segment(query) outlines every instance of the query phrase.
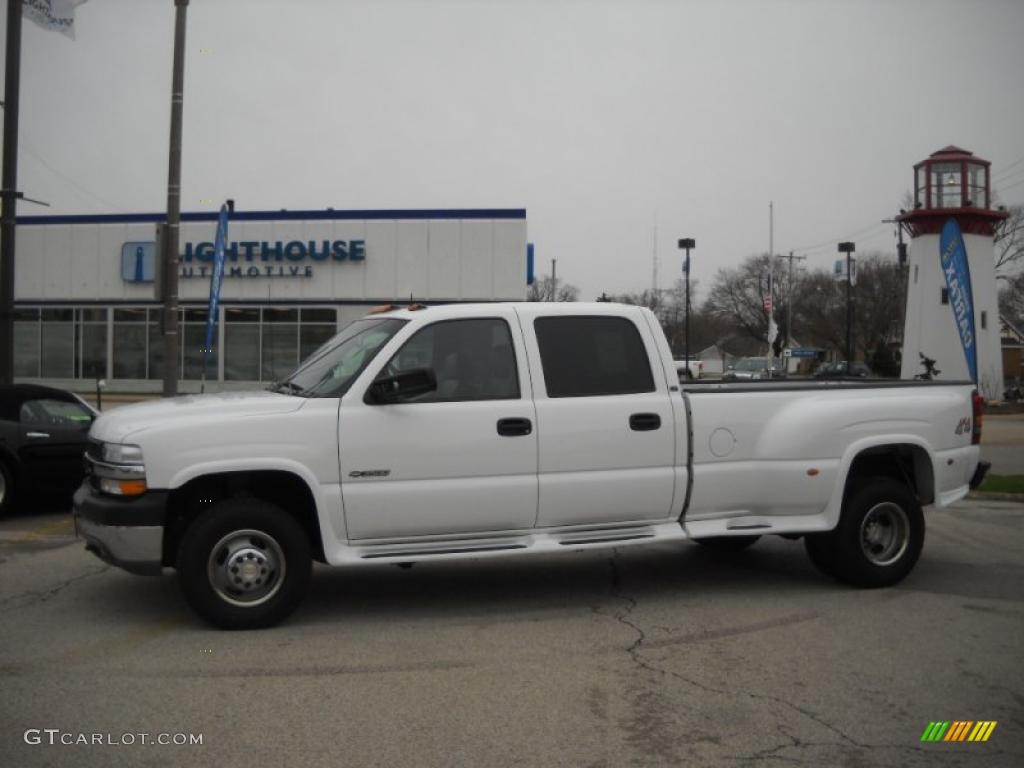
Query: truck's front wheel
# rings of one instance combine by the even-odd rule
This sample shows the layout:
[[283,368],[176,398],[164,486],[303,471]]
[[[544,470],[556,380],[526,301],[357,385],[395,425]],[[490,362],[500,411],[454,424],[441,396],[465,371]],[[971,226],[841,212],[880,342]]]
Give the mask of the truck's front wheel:
[[287,617],[297,606],[305,594],[311,577],[312,563],[309,540],[303,528],[291,515],[270,503],[254,498],[234,498],[220,503],[196,519],[186,531],[179,550],[177,566],[181,588],[188,603],[197,614],[213,625],[227,629],[248,629],[272,626]]
[[835,557],[831,567],[836,577],[855,586],[871,588],[889,586],[899,582],[912,570],[922,550],[925,532],[925,521],[919,502],[905,484],[889,477],[873,477],[864,480],[847,497],[838,527],[832,533],[831,554]]

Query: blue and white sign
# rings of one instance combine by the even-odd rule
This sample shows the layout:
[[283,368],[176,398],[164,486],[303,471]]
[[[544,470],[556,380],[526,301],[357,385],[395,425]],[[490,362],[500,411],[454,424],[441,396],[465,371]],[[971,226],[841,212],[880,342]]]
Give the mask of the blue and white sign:
[[154,281],[155,273],[156,242],[148,242],[125,242],[122,247],[122,279],[127,282],[145,283]]
[[[845,282],[847,278],[846,272],[847,270],[847,261],[845,258],[834,261],[833,278],[835,282]],[[857,263],[856,258],[851,256],[849,260],[850,274],[850,281],[852,286],[856,286],[857,282]]]
[[940,240],[940,260],[948,291],[949,305],[953,314],[972,381],[977,382],[977,344],[975,328],[972,289],[969,265],[965,246],[959,225],[956,219],[949,219],[944,225]]
[[205,345],[202,351],[202,361],[203,377],[205,380],[205,373],[207,357],[212,352],[213,338],[216,327],[219,305],[219,297],[224,273],[225,251],[225,243],[227,238],[228,216],[228,207],[226,204],[221,206],[215,238],[214,259],[213,273],[211,277],[208,310],[208,317],[205,338]]

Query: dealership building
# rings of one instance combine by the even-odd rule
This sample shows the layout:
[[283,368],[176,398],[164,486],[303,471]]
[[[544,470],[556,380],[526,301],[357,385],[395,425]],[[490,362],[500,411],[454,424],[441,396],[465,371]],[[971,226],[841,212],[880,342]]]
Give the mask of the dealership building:
[[[415,301],[427,303],[524,300],[527,288],[527,241],[525,209],[398,210],[235,212],[230,215],[215,345],[207,359],[207,389],[246,388],[280,379],[332,335],[376,304]],[[38,381],[77,390],[92,390],[97,379],[106,379],[111,390],[134,392],[160,392],[162,375],[161,308],[155,297],[156,232],[165,214],[18,217],[15,290],[15,375],[18,381]],[[207,321],[217,213],[185,213],[180,229],[179,320],[181,391],[198,391]]]

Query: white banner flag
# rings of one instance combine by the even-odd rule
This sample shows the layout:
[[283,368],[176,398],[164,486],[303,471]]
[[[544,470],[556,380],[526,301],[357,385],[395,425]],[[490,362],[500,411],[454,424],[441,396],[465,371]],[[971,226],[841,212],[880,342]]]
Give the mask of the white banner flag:
[[23,15],[45,29],[58,31],[74,40],[74,16],[75,8],[87,0],[23,0]]

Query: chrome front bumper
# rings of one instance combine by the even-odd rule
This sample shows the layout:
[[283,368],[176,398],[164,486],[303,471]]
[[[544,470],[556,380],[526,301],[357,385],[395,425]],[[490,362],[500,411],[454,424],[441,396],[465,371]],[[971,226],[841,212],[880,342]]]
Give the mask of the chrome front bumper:
[[99,495],[85,482],[75,494],[73,507],[76,534],[85,540],[87,549],[103,560],[132,573],[143,575],[159,575],[162,571],[163,517],[167,493],[150,492],[132,500],[110,499]]
[[86,543],[86,549],[105,561],[129,572],[141,575],[159,575],[162,571],[161,561],[162,553],[163,528],[155,526],[104,526],[76,516],[76,532]]

